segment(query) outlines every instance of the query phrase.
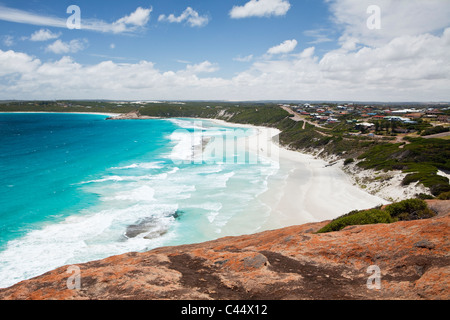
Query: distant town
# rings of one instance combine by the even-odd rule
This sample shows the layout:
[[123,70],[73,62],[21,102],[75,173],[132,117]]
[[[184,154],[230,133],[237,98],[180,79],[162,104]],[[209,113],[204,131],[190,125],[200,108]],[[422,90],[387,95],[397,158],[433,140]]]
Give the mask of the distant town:
[[345,104],[280,104],[278,105],[288,111],[294,116],[298,116],[300,120],[304,120],[324,128],[331,128],[340,123],[346,123],[349,133],[358,134],[366,134],[370,136],[379,135],[391,135],[411,133],[417,133],[423,135],[427,133],[435,134],[449,131],[450,123],[450,107],[428,106],[410,108],[406,107],[393,106],[361,105],[351,103]]

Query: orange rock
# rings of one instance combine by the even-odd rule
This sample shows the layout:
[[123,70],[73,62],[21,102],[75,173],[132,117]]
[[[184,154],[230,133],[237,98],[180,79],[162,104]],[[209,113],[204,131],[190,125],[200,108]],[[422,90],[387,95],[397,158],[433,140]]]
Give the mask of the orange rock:
[[[328,222],[313,223],[250,235],[224,238],[204,243],[162,248],[142,253],[131,253],[78,265],[81,272],[81,286],[79,290],[67,288],[67,267],[63,267],[5,289],[0,289],[0,299],[55,299],[59,300],[78,299],[270,299],[449,299],[450,265],[448,232],[450,216],[448,211],[431,219],[373,225],[351,226],[338,232],[314,234]],[[373,275],[367,268],[374,265],[380,269],[380,289],[369,288],[367,284]]]

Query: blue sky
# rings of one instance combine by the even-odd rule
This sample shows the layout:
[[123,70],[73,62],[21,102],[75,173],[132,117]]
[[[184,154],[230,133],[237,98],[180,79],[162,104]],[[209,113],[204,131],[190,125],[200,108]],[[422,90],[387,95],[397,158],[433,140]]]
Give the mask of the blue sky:
[[[86,1],[62,0],[44,1],[0,0],[0,99],[57,99],[66,98],[159,99],[214,99],[237,100],[281,99],[378,100],[450,100],[450,71],[443,64],[449,65],[447,56],[450,33],[450,3],[446,0],[243,0],[218,1],[206,0]],[[70,5],[77,5],[81,11],[81,29],[69,30],[65,24],[70,15],[66,11]],[[379,17],[381,28],[368,28],[368,19]],[[367,9],[374,4],[380,9],[380,16],[374,16]],[[437,46],[437,52],[428,52],[430,46]]]
[[[293,2],[287,15],[281,17],[237,19],[231,19],[229,14],[233,6],[233,1],[220,1],[202,0],[198,1],[176,0],[160,0],[158,1],[75,1],[81,10],[81,23],[85,19],[98,19],[108,23],[112,23],[132,13],[138,8],[152,8],[149,21],[144,27],[131,32],[118,33],[83,30],[71,30],[11,22],[1,21],[0,26],[4,36],[11,36],[16,49],[35,55],[42,59],[57,59],[61,54],[46,50],[49,42],[36,42],[20,40],[43,28],[57,34],[61,32],[60,41],[68,42],[76,38],[87,40],[84,49],[70,54],[80,62],[91,64],[107,59],[119,62],[134,62],[142,60],[152,61],[160,68],[170,70],[179,68],[180,61],[199,63],[206,60],[218,63],[222,66],[220,74],[229,76],[243,68],[241,63],[235,59],[253,56],[262,56],[270,48],[279,44],[288,39],[296,39],[300,44],[295,48],[298,52],[310,46],[309,42],[316,41],[314,37],[304,35],[309,30],[333,28],[326,6],[322,1],[313,0]],[[4,7],[19,9],[38,14],[66,19],[71,15],[65,11],[74,1],[14,1],[2,1]],[[188,6],[194,9],[199,15],[208,18],[208,23],[203,26],[190,26],[189,22],[173,23],[157,21],[160,14],[180,16]],[[245,1],[234,1],[234,5],[245,4]],[[325,43],[327,48],[331,43]]]

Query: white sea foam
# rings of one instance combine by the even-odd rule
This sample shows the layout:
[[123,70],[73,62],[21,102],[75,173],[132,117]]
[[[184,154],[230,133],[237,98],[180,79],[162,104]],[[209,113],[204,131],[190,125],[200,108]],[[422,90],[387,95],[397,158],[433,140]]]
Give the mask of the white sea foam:
[[85,181],[81,182],[80,184],[100,183],[105,182],[124,182],[131,181],[152,180],[162,180],[167,178],[168,173],[163,173],[159,174],[150,175],[132,176],[105,176],[104,178]]
[[209,188],[226,188],[227,186],[227,182],[236,174],[233,170],[232,172],[224,173],[220,173],[210,174],[208,175],[208,179],[203,181]]
[[216,164],[209,165],[195,166],[191,167],[187,173],[189,174],[202,175],[207,175],[215,173],[219,173],[223,171],[225,167],[224,166],[223,164]]
[[146,185],[127,191],[123,191],[119,192],[111,197],[106,197],[101,200],[108,201],[114,200],[125,201],[131,201],[135,202],[146,201],[154,201],[154,197],[155,191],[154,189]]
[[133,169],[137,168],[146,169],[160,169],[164,167],[161,164],[161,162],[145,162],[143,163],[134,163],[130,165],[126,166],[118,167],[113,167],[110,169],[114,170],[118,170]]
[[191,120],[173,119],[168,119],[168,120],[176,125],[181,128],[188,129],[205,130],[208,129],[204,127],[203,122],[204,121],[198,120]]
[[222,203],[208,203],[204,205],[203,204],[203,208],[207,210],[209,210],[209,212],[207,215],[208,221],[211,223],[213,223],[216,218],[219,214],[219,212],[222,208]]
[[178,200],[187,199],[191,198],[192,194],[196,191],[196,186],[194,185],[180,184],[173,184],[169,182],[163,186],[161,186],[157,189],[156,193],[156,197],[159,199]]
[[[9,286],[19,281],[33,277],[60,266],[75,263],[80,263],[132,251],[141,251],[159,246],[173,235],[170,229],[175,220],[171,214],[178,210],[178,205],[168,205],[154,204],[152,205],[136,205],[122,209],[116,209],[112,208],[76,216],[72,216],[59,223],[49,224],[41,229],[32,231],[22,238],[10,241],[7,245],[6,249],[0,252],[0,288]],[[155,220],[155,228],[148,231],[164,235],[155,239],[146,239],[142,236],[127,240],[122,236],[128,226],[141,219],[150,217]]]
[[[188,161],[198,163],[202,163],[202,161],[208,161],[213,163],[219,161],[223,161],[223,157],[231,158],[234,157],[234,150],[235,140],[238,136],[245,135],[245,131],[241,130],[235,130],[231,129],[225,130],[223,128],[211,127],[205,127],[202,121],[190,121],[178,119],[171,119],[171,121],[181,128],[173,132],[169,137],[171,141],[175,144],[169,157],[173,160],[178,161]],[[222,154],[225,146],[229,154]],[[208,144],[206,145],[205,139],[208,139]],[[216,154],[214,157],[212,154]]]
[[175,146],[174,146],[170,155],[170,158],[173,159],[178,160],[176,159],[183,160],[190,160],[192,157],[192,147],[193,147],[191,134],[187,133],[175,132],[170,135],[170,137],[171,141],[175,143]]
[[177,167],[174,167],[172,170],[167,173],[168,174],[173,174],[179,171],[181,169]]
[[116,176],[110,176],[99,179],[92,180],[80,182],[80,184],[98,183],[101,182],[112,181],[116,182],[118,181],[122,181],[125,179],[121,176],[114,175]]

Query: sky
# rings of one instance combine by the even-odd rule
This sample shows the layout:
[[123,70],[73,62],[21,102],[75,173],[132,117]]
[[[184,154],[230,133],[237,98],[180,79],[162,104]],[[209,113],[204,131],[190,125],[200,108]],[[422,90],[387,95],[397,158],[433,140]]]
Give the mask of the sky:
[[335,101],[406,101],[429,102],[450,101],[450,0],[154,0],[103,1],[71,0],[0,0],[0,99],[35,100],[74,99],[147,100],[312,100]]

